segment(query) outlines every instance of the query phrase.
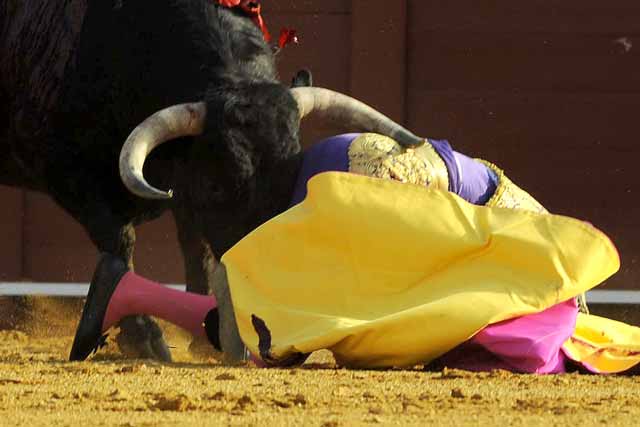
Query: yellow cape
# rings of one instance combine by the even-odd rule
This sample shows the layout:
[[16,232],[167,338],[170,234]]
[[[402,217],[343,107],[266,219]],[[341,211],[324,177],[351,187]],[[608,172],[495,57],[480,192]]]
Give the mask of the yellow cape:
[[298,352],[307,353],[320,349],[330,349],[341,364],[357,367],[408,366],[428,362],[457,346],[491,323],[540,311],[581,294],[599,284],[619,269],[619,259],[615,247],[605,235],[587,223],[567,217],[512,209],[475,206],[448,192],[351,174],[331,172],[315,176],[308,183],[308,196],[303,202],[261,226],[226,253],[221,261],[226,265],[234,309],[241,337],[251,351],[258,355],[258,337],[250,319],[254,314],[264,321],[272,336],[271,353],[278,358]]

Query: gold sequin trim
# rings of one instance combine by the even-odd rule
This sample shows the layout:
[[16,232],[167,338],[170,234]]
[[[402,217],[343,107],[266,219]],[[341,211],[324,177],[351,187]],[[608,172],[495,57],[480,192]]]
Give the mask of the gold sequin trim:
[[491,198],[485,205],[489,207],[499,207],[517,209],[523,209],[529,211],[540,213],[549,213],[538,201],[525,191],[512,182],[504,173],[505,172],[495,165],[481,159],[475,159],[492,170],[498,176],[498,185],[494,194]]
[[448,190],[448,175],[445,163],[430,144],[426,144],[416,149],[405,149],[392,139],[382,135],[370,133],[365,133],[354,139],[349,147],[349,172],[378,178],[391,179],[406,183],[410,183],[444,190]]

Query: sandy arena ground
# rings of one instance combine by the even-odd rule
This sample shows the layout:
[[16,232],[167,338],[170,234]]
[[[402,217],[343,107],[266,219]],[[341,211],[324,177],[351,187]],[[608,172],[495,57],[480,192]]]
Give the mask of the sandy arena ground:
[[[178,330],[167,328],[168,341],[174,348],[175,363],[163,364],[140,360],[127,360],[118,352],[113,342],[90,361],[69,364],[66,360],[80,306],[39,299],[30,305],[30,316],[18,316],[16,328],[0,331],[0,426],[114,426],[297,425],[330,427],[368,425],[480,425],[565,426],[638,425],[640,418],[640,378],[631,377],[578,375],[546,376],[515,375],[500,371],[478,374],[450,370],[438,373],[427,373],[420,370],[392,371],[354,371],[336,368],[329,354],[318,354],[302,369],[262,370],[251,366],[224,367],[211,358],[197,358],[188,352],[188,338]],[[0,316],[5,322],[16,315],[0,299]]]

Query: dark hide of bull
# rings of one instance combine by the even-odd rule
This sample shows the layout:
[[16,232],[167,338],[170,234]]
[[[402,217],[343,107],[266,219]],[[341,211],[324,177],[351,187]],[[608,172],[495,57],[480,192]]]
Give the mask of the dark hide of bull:
[[[132,266],[136,224],[152,219],[169,209],[173,212],[185,261],[188,290],[209,293],[214,256],[218,257],[249,231],[286,208],[300,162],[299,119],[294,99],[278,81],[271,48],[265,43],[261,32],[247,17],[206,0],[98,0],[89,2],[68,0],[9,0],[0,5],[0,108],[0,152],[0,184],[19,186],[47,193],[83,226],[100,251],[121,255]],[[127,192],[118,175],[118,157],[121,146],[134,127],[156,111],[174,104],[206,100],[209,113],[204,134],[196,138],[183,138],[157,148],[146,162],[145,175],[154,186],[174,189],[175,197],[167,202],[143,200]],[[146,318],[140,317],[123,324],[128,336],[143,334],[135,339],[142,356],[169,358],[168,350]]]

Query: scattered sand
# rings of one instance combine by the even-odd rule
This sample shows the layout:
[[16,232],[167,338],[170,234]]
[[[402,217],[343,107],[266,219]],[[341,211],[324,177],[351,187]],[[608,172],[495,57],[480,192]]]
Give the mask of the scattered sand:
[[354,371],[336,368],[328,353],[317,354],[306,366],[297,369],[265,370],[252,367],[224,367],[211,358],[196,358],[187,351],[189,340],[181,331],[169,328],[167,334],[176,362],[172,364],[124,359],[112,343],[87,362],[71,363],[66,361],[78,312],[78,305],[47,301],[29,306],[36,314],[49,313],[53,318],[39,322],[44,328],[36,329],[33,318],[11,330],[0,331],[0,426],[127,426],[274,425],[351,426],[378,424],[389,425],[513,425],[534,426],[569,425],[574,426],[637,425],[640,414],[640,377],[598,376],[581,375],[543,376],[515,375],[500,371],[478,374],[452,370],[429,374],[419,370],[397,371]]

